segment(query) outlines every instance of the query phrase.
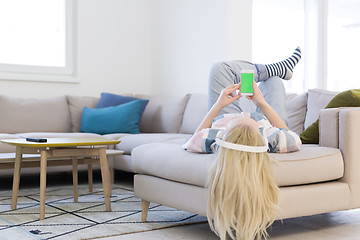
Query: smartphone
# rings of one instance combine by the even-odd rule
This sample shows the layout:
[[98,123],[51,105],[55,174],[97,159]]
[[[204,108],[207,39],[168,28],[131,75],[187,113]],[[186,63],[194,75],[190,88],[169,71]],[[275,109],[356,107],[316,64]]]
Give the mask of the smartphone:
[[253,94],[253,87],[254,71],[252,70],[241,70],[241,94],[245,96],[252,96]]

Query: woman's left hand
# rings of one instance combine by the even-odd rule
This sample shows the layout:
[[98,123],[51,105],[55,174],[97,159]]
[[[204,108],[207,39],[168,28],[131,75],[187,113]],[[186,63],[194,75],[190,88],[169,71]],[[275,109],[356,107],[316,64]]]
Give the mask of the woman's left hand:
[[258,86],[254,80],[253,85],[253,95],[251,96],[247,96],[248,99],[253,101],[256,106],[258,107],[262,105],[265,101],[265,100],[261,91],[258,87]]

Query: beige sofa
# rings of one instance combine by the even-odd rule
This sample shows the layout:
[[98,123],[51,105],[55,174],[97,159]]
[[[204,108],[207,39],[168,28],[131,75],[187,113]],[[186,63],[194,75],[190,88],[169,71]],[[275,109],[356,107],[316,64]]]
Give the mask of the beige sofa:
[[[128,134],[118,133],[103,135],[109,138],[122,140],[115,148],[126,151],[124,155],[116,156],[113,163],[113,168],[124,171],[135,172],[135,194],[142,199],[205,215],[206,198],[204,192],[209,168],[213,156],[209,154],[195,154],[184,151],[181,146],[191,135],[207,112],[207,95],[189,94],[181,97],[171,97],[136,95],[133,96],[150,100],[146,108],[140,123],[140,134]],[[321,129],[320,145],[309,145],[299,152],[286,154],[271,154],[277,161],[275,168],[276,179],[282,190],[282,200],[279,218],[285,218],[359,207],[360,203],[360,177],[357,173],[358,157],[360,153],[355,135],[359,130],[360,110],[356,108],[350,109],[330,109],[321,112],[320,131]],[[93,136],[97,134],[79,132],[83,106],[96,107],[99,97],[65,96],[48,99],[23,99],[0,95],[0,139],[32,137],[60,137]],[[289,127],[298,133],[317,119],[320,111],[336,93],[314,89],[301,95],[289,94],[287,100],[287,107],[289,118]],[[0,154],[11,154],[16,149],[0,142]],[[48,171],[72,171],[70,167],[49,167]],[[23,173],[35,174],[39,172],[38,168],[22,169]],[[251,111],[253,106],[243,98],[244,111]],[[12,170],[0,170],[0,175],[12,175]]]
[[[314,89],[307,93],[299,95],[289,95],[287,102],[290,128],[299,133],[317,119],[320,113],[320,145],[304,145],[301,151],[283,154],[270,154],[276,161],[274,168],[277,183],[281,190],[281,197],[280,208],[277,219],[282,219],[323,213],[360,207],[360,152],[357,136],[360,131],[360,108],[329,109],[321,110],[331,99],[337,93]],[[206,216],[206,197],[205,190],[210,166],[213,160],[214,154],[200,154],[188,152],[183,150],[180,143],[152,143],[142,145],[132,150],[132,158],[133,168],[136,173],[134,180],[135,197],[143,199],[143,220],[146,219],[148,203],[153,202]],[[186,107],[183,118],[182,126],[192,133],[203,116],[204,112],[199,112],[206,107],[206,96],[191,95]],[[248,107],[249,103],[244,102],[244,108]]]

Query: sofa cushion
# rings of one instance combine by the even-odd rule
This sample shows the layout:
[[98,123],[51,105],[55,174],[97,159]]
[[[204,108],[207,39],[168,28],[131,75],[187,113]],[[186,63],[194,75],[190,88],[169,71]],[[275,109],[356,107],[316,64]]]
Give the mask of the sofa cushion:
[[43,99],[36,99],[30,98],[28,99],[11,97],[0,95],[0,110],[1,114],[0,121],[0,132],[9,133],[14,133],[36,131],[66,132],[71,132],[71,124],[70,113],[66,97],[65,96]]
[[298,134],[300,134],[304,129],[304,123],[306,114],[307,98],[307,93],[304,93],[299,95],[295,94],[291,94],[287,95],[286,102],[286,108],[288,116],[288,120],[287,124],[289,128],[290,129],[294,132]]
[[132,134],[126,133],[115,133],[111,134],[106,134],[101,136],[109,139],[117,140],[122,137],[129,135],[133,135]]
[[[181,145],[161,143],[153,143],[136,147],[132,152],[133,168],[135,172],[175,181],[203,187],[206,185],[212,161],[214,160],[214,154],[201,154],[189,152],[182,149]],[[270,154],[275,161],[274,165],[274,169],[276,181],[279,186],[286,186],[306,184],[334,180],[342,177],[344,168],[342,156],[340,150],[334,148],[330,148],[314,146],[308,146],[297,152],[282,154]]]
[[81,122],[82,115],[84,107],[95,108],[99,100],[100,99],[96,97],[84,96],[77,96],[67,95],[67,98],[69,106],[71,117],[72,131],[75,132],[80,132]]
[[157,133],[143,133],[139,134],[135,134],[125,135],[119,138],[120,142],[116,147],[117,149],[125,151],[125,154],[130,154],[131,152],[134,148],[144,144],[153,143],[168,143],[182,145],[187,139],[191,137],[191,135],[187,134],[177,134],[161,133],[163,134]]
[[317,120],[319,116],[320,112],[320,110],[325,108],[325,107],[330,101],[337,93],[338,92],[334,92],[321,89],[311,89],[308,91],[307,110],[306,116],[304,124],[304,129],[305,129]]
[[144,112],[141,120],[139,125],[140,129],[140,132],[149,133],[177,133],[179,132],[183,116],[186,104],[188,100],[189,96],[187,95],[183,97],[165,96],[155,96],[139,95],[135,95],[135,97],[143,99],[149,99],[149,102]]
[[191,134],[193,134],[207,113],[208,111],[208,99],[207,95],[203,94],[191,94],[187,103],[186,106],[184,113],[180,130],[180,133]]
[[131,133],[135,134],[140,133],[138,124],[139,124],[142,108],[143,110],[143,100],[139,99],[134,101],[115,106],[100,108],[92,108],[84,107],[81,123],[81,132],[85,132],[102,134],[119,133]]

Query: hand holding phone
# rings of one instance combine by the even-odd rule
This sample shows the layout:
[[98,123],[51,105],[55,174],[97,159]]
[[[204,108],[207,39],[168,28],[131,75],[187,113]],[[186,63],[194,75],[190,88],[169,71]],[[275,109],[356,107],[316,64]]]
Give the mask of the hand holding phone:
[[241,70],[241,95],[248,96],[252,96],[254,91],[253,90],[254,72],[253,70]]

